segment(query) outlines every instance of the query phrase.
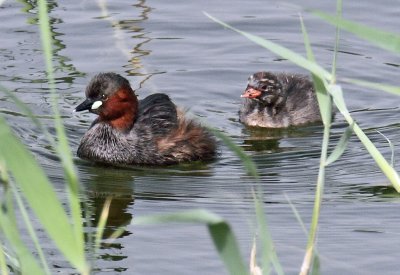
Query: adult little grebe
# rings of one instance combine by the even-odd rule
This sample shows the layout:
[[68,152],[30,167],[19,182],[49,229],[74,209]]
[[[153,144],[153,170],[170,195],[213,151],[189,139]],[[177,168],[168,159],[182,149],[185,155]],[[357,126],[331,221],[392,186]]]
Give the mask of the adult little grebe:
[[276,74],[268,72],[258,72],[249,77],[247,87],[242,97],[246,99],[239,112],[239,117],[241,122],[249,126],[255,126],[271,128],[281,128],[300,125],[314,122],[321,121],[319,108],[312,82],[305,76],[300,75]]
[[182,112],[178,112],[175,106],[167,95],[158,93],[149,96],[139,101],[126,78],[114,73],[100,73],[91,80],[86,89],[86,100],[76,107],[75,111],[88,110],[98,116],[84,135],[80,143],[77,153],[80,158],[113,165],[133,165],[137,164],[152,165],[166,165],[197,160],[208,160],[214,158],[216,151],[216,142],[209,132],[194,121],[184,118]]

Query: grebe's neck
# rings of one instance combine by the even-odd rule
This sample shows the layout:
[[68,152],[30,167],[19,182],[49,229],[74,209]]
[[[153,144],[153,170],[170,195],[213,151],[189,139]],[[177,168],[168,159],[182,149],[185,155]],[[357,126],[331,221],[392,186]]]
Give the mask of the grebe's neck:
[[112,127],[121,131],[127,131],[132,128],[136,118],[138,111],[138,102],[137,98],[130,86],[124,86],[116,92],[111,95],[105,102],[101,112],[99,115],[99,120],[107,123],[111,125]]

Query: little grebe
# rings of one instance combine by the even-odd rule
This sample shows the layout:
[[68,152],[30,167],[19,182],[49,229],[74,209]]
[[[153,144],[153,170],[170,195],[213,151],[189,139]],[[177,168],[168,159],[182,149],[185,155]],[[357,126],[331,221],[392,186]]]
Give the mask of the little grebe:
[[81,111],[88,110],[98,116],[84,135],[78,148],[77,155],[81,158],[101,163],[116,165],[133,165],[137,164],[152,165],[166,165],[199,160],[208,160],[214,158],[216,151],[216,142],[213,136],[204,128],[195,122],[184,118],[184,113],[178,111],[167,95],[163,94],[153,94],[139,101],[126,78],[114,73],[100,73],[91,80],[86,89],[86,100],[76,107],[75,111]]
[[268,72],[258,72],[249,77],[247,88],[241,97],[246,99],[239,112],[240,121],[246,125],[270,128],[281,128],[300,125],[314,122],[321,121],[319,108],[312,82],[305,76],[300,75],[276,74]]

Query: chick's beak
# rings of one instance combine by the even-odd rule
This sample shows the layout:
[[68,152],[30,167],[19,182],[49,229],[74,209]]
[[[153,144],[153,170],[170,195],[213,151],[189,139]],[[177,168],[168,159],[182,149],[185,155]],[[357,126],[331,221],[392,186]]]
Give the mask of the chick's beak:
[[261,91],[254,89],[255,88],[248,87],[245,91],[241,96],[242,98],[246,98],[253,99],[259,97],[261,95]]
[[86,110],[91,110],[93,104],[96,100],[91,99],[87,98],[86,100],[77,106],[74,110],[76,112],[78,112]]

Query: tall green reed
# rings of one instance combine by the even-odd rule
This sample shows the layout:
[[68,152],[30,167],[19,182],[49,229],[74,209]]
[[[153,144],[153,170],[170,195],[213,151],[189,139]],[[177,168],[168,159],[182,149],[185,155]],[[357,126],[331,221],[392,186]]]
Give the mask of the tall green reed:
[[[0,210],[0,228],[13,251],[7,254],[10,261],[15,263],[14,268],[23,274],[52,274],[35,232],[32,227],[32,223],[27,211],[32,211],[58,249],[78,272],[82,274],[89,274],[89,265],[86,260],[81,211],[79,197],[79,189],[78,180],[73,163],[72,157],[58,107],[52,63],[53,58],[52,49],[52,41],[46,0],[37,1],[38,9],[38,14],[43,53],[45,59],[47,76],[52,98],[52,105],[57,136],[57,141],[48,133],[46,129],[27,107],[3,87],[2,89],[32,120],[45,134],[61,160],[66,180],[67,193],[69,198],[69,210],[63,207],[49,179],[31,154],[15,135],[4,119],[0,116],[0,155],[4,162],[1,175],[11,173],[3,182],[4,192],[0,202],[2,206]],[[14,198],[16,202],[32,241],[40,258],[39,262],[34,258],[30,250],[20,236],[20,228],[17,227]],[[4,261],[0,261],[2,270],[7,270]],[[71,217],[66,213],[71,212]]]

